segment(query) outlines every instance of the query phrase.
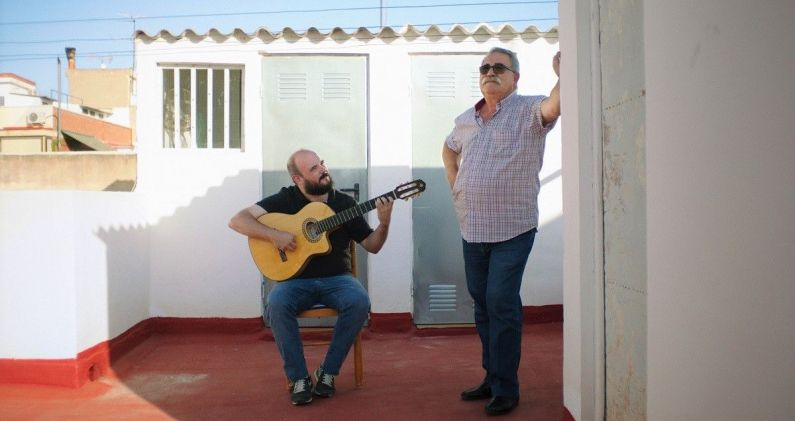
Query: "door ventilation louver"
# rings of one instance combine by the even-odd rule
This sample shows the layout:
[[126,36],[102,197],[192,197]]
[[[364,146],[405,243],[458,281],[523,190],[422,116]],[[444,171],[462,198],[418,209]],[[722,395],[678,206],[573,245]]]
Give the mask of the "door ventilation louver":
[[288,100],[306,100],[308,96],[308,92],[307,73],[279,73],[278,78],[278,98],[283,101]]
[[427,85],[426,83],[427,95],[430,98],[455,98],[456,92],[456,87],[455,72],[428,72],[427,77]]
[[350,73],[324,73],[322,76],[322,100],[350,100],[351,96],[352,78]]
[[457,305],[457,293],[455,284],[431,284],[429,287],[429,311],[456,311]]

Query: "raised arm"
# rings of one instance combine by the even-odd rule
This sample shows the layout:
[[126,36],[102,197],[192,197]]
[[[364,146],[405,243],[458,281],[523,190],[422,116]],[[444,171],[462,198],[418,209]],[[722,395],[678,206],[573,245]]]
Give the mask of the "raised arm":
[[295,249],[297,245],[293,234],[275,229],[259,222],[257,218],[267,213],[263,208],[257,205],[243,209],[233,216],[229,222],[228,226],[235,231],[246,236],[266,240],[272,242],[278,249],[291,251]]
[[542,101],[541,106],[542,121],[545,126],[553,121],[560,116],[560,81],[559,76],[560,56],[560,52],[557,52],[553,59],[552,67],[555,73],[558,77],[558,80],[547,98]]

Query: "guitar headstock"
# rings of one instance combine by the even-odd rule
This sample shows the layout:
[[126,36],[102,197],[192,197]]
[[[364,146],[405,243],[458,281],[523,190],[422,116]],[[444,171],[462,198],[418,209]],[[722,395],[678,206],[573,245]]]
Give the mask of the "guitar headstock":
[[397,188],[393,190],[395,197],[399,199],[407,200],[416,196],[423,192],[426,187],[425,181],[418,179],[413,181],[401,184]]

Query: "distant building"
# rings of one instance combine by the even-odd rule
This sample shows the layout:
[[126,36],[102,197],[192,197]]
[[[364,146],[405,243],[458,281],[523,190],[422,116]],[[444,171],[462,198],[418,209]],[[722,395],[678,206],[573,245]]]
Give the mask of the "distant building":
[[36,83],[13,73],[0,73],[0,107],[36,105],[41,103],[37,95]]
[[68,63],[66,73],[69,89],[66,103],[80,105],[82,113],[107,120],[131,128],[131,133],[129,139],[113,139],[111,143],[132,148],[135,137],[135,108],[132,104],[132,97],[133,76],[131,68],[113,69],[78,69],[76,62],[76,48],[66,48],[67,62]]
[[[131,94],[130,87],[131,69],[106,70],[102,69],[78,70],[74,68],[74,49],[68,49],[71,53],[67,75],[72,80],[70,90],[74,94],[67,95],[68,100],[60,105],[52,99],[38,96],[35,82],[12,73],[0,73],[0,153],[15,154],[42,153],[60,151],[106,151],[120,149],[131,149],[133,136],[131,125],[130,102]],[[62,142],[57,141],[59,113],[61,121]]]
[[57,150],[56,133],[53,106],[44,102],[37,94],[36,83],[13,73],[0,73],[0,153],[20,153],[51,152]]

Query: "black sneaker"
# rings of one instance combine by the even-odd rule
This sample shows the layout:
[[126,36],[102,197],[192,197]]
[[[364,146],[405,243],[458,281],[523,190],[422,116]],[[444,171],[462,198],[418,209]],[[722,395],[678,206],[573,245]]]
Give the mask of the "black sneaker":
[[335,392],[334,380],[335,376],[330,374],[325,373],[322,366],[321,366],[316,369],[314,373],[316,381],[313,391],[315,395],[326,398],[333,396]]
[[291,384],[291,401],[293,405],[304,405],[310,403],[312,400],[312,381],[310,377],[306,377],[295,382]]

